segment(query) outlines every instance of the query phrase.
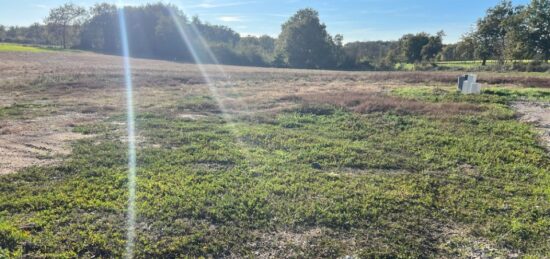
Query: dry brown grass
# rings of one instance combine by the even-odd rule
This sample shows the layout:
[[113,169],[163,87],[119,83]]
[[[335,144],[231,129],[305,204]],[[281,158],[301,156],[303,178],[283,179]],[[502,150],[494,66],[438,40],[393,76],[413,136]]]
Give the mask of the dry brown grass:
[[[385,72],[375,72],[366,77],[370,80],[379,82],[382,81],[390,81],[401,82],[407,84],[455,84],[457,80],[458,75],[465,73],[463,72]],[[483,72],[479,73],[478,82],[491,85],[510,85],[526,87],[539,87],[546,88],[550,87],[550,77],[538,76],[524,76],[496,73],[487,73]]]
[[465,103],[436,103],[422,102],[414,100],[390,96],[378,93],[348,92],[341,92],[339,93],[329,93],[309,94],[300,96],[296,95],[291,95],[280,98],[282,100],[288,100],[308,105],[327,104],[345,108],[360,113],[383,112],[393,112],[397,114],[419,114],[430,115],[440,117],[444,117],[465,114],[470,114],[478,112],[485,111],[485,107],[477,105]]
[[[213,103],[186,103],[186,98],[196,96],[212,96],[210,90],[196,65],[154,60],[132,59],[136,109],[138,113],[162,113],[173,117],[184,116],[192,117],[220,113],[222,105],[230,116],[252,117],[267,113],[275,113],[294,107],[300,103],[324,103],[341,106],[362,113],[390,110],[400,114],[425,114],[444,117],[450,114],[479,112],[483,107],[466,104],[444,104],[424,103],[384,95],[389,89],[407,85],[452,85],[460,72],[351,72],[281,69],[227,66],[221,67],[230,78],[224,77],[218,66],[210,65],[204,66],[219,93],[219,98]],[[1,167],[17,169],[25,165],[42,164],[40,152],[28,152],[23,156],[19,151],[8,153],[8,141],[25,143],[24,134],[33,136],[30,142],[47,137],[47,132],[63,134],[71,131],[70,127],[79,125],[79,121],[66,122],[64,118],[101,118],[124,113],[125,101],[122,61],[120,57],[87,53],[66,53],[60,52],[38,53],[16,53],[2,52],[0,56],[0,109],[17,104],[35,104],[48,105],[51,110],[48,114],[50,121],[64,121],[51,129],[38,126],[28,127],[26,133],[6,127],[2,129],[5,133],[0,135],[0,148],[3,153],[2,160],[9,162]],[[481,73],[479,79],[482,83],[499,84],[532,85],[550,88],[550,77],[536,76],[504,76],[500,74]],[[30,111],[25,111],[20,118],[0,118],[1,125],[23,124],[44,116]],[[67,144],[57,146],[51,141],[42,141],[49,144],[43,147],[50,150],[65,149]],[[16,157],[26,157],[16,167],[8,163]]]

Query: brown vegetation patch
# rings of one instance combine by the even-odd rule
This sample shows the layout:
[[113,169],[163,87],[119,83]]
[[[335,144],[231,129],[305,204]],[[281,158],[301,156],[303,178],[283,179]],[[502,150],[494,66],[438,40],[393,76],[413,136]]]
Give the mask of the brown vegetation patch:
[[[346,250],[351,254],[356,249],[355,238],[344,236],[328,228],[317,227],[301,231],[283,230],[278,230],[271,233],[264,233],[256,232],[253,234],[257,237],[254,242],[247,244],[253,251],[255,257],[262,258],[302,258],[315,257],[334,258],[342,250]],[[312,251],[316,251],[316,254],[311,254]],[[325,250],[319,249],[324,246]]]
[[[195,114],[213,115],[218,116],[221,111],[219,101],[229,116],[268,119],[259,117],[264,113],[271,115],[304,104],[331,104],[361,113],[391,111],[401,114],[424,114],[432,116],[481,112],[485,107],[461,103],[425,103],[383,95],[389,89],[406,85],[455,85],[456,77],[464,72],[355,72],[285,69],[205,65],[204,68],[219,93],[219,100],[189,101],[198,96],[213,96],[197,65],[154,60],[132,59],[133,78],[136,113],[158,113],[191,120],[200,118]],[[16,103],[36,103],[40,101],[52,106],[62,114],[74,114],[88,118],[109,116],[125,112],[125,98],[123,64],[121,57],[88,53],[55,52],[41,53],[13,53],[5,52],[0,55],[0,107],[9,107]],[[0,133],[4,148],[16,143],[20,152],[2,150],[2,168],[12,167],[11,162],[3,162],[17,156],[21,162],[10,171],[38,163],[35,157],[47,157],[67,147],[65,143],[47,145],[45,149],[58,150],[45,152],[39,145],[24,146],[29,142],[38,141],[49,142],[53,137],[48,134],[54,134],[66,140],[79,137],[60,134],[69,134],[74,123],[65,127],[41,127],[33,119],[9,118],[14,121],[4,121]],[[550,87],[550,77],[540,75],[528,76],[479,72],[479,81],[488,84],[506,84]],[[31,124],[29,136],[19,133],[18,125]],[[51,116],[54,125],[58,116]],[[225,77],[220,68],[232,78]]]
[[475,236],[473,234],[472,228],[462,224],[454,223],[452,224],[439,226],[442,233],[439,239],[440,242],[438,248],[441,253],[451,255],[458,258],[518,258],[521,256],[521,252],[517,251],[512,251],[508,249],[500,247],[496,244],[484,238]]
[[[428,84],[432,83],[451,84],[455,84],[458,76],[466,72],[385,72],[372,72],[367,74],[366,79],[370,81],[380,82],[387,81],[401,82],[407,84]],[[550,87],[550,77],[539,77],[531,76],[527,77],[523,76],[512,76],[504,74],[486,73],[479,73],[477,82],[492,85],[512,85],[526,87],[537,87],[546,88]]]
[[392,112],[403,115],[410,114],[420,114],[438,116],[446,116],[456,114],[470,114],[480,112],[486,109],[482,106],[465,103],[432,103],[384,95],[385,94],[369,94],[358,92],[343,92],[339,93],[327,93],[311,94],[300,96],[286,96],[281,99],[290,100],[301,102],[307,105],[324,104],[328,104],[346,108],[355,112],[361,113],[384,112]]

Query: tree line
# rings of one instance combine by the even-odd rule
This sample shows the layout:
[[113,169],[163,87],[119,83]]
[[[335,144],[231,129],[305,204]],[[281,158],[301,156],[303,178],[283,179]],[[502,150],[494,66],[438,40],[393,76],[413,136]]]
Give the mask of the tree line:
[[484,66],[489,59],[493,59],[501,64],[511,60],[520,60],[533,59],[545,61],[547,64],[550,57],[550,0],[532,0],[530,4],[525,6],[523,5],[513,6],[512,1],[502,1],[497,5],[487,10],[485,17],[478,20],[476,24],[475,30],[464,35],[461,41],[456,44],[451,44],[444,47],[440,55],[440,60],[468,60],[477,59],[481,60]]
[[[329,35],[316,10],[307,8],[298,11],[281,26],[281,34],[276,38],[265,36],[241,36],[229,27],[209,24],[202,21],[197,17],[188,17],[174,5],[161,3],[124,7],[131,53],[133,57],[158,58],[193,63],[198,57],[202,62],[241,65],[325,69],[368,70],[392,70],[400,63],[433,64],[437,61],[481,60],[484,66],[488,60],[497,60],[499,65],[511,60],[542,60],[547,62],[550,57],[550,0],[532,0],[528,6],[513,6],[511,1],[504,0],[487,11],[485,16],[478,20],[474,30],[465,34],[459,42],[454,44],[442,44],[445,33],[441,31],[433,35],[424,32],[404,35],[396,41],[351,42],[346,44],[342,35]],[[121,53],[118,11],[116,6],[106,3],[99,3],[88,9],[72,4],[65,4],[52,10],[42,23],[36,23],[27,27],[10,27],[0,26],[0,41],[56,46],[116,54]]]

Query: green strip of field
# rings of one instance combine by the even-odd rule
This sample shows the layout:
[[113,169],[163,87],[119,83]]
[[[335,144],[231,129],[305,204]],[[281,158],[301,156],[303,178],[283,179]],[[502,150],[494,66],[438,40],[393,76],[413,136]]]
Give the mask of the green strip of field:
[[450,102],[455,102],[464,101],[484,103],[494,103],[505,104],[512,101],[521,100],[531,101],[550,102],[550,89],[544,88],[529,88],[507,87],[484,87],[482,90],[483,95],[464,95],[454,89],[454,87],[442,87],[438,88],[430,87],[401,87],[393,90],[391,94],[406,98],[410,98],[423,101],[439,102],[443,101]]
[[0,52],[31,52],[33,53],[44,52],[51,51],[45,48],[30,46],[16,44],[6,43],[1,43],[0,46]]

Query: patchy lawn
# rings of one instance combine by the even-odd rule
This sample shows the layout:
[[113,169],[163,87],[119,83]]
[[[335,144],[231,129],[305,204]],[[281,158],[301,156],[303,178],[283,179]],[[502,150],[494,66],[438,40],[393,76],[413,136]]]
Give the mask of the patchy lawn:
[[[453,74],[429,73],[429,80],[420,73],[363,73],[224,67],[232,76],[231,83],[216,83],[221,98],[213,98],[195,66],[158,61],[133,60],[137,118],[137,195],[136,256],[140,258],[219,257],[341,257],[345,256],[402,258],[481,257],[544,257],[550,253],[550,156],[541,144],[534,126],[520,121],[511,106],[518,101],[549,103],[548,89],[543,87],[523,88],[511,85],[500,87],[494,83],[480,95],[459,95],[447,81]],[[0,257],[123,257],[126,238],[127,175],[127,153],[121,60],[115,57],[83,53],[40,53],[28,55],[4,54],[0,72],[0,91],[11,98],[0,98],[0,148],[43,140],[54,141],[56,134],[75,134],[71,141],[45,147],[72,151],[59,156],[48,152],[55,163],[35,163],[0,177]],[[514,76],[526,84],[549,81],[543,77],[532,78],[521,74]],[[490,74],[484,80],[499,83],[499,74]]]
[[[299,107],[268,117],[241,119],[228,124],[216,115],[197,118],[177,118],[170,113],[140,114],[137,123],[139,127],[137,257],[176,257],[184,255],[243,256],[275,255],[279,256],[336,257],[345,255],[407,257],[472,256],[479,253],[489,256],[509,256],[514,254],[540,256],[549,252],[550,219],[548,215],[550,157],[536,142],[536,135],[530,126],[516,121],[510,108],[488,102],[492,95],[461,97],[458,104],[484,107],[454,116],[454,109],[439,111],[437,116],[422,109],[404,113],[392,105],[374,110],[350,110],[337,104],[327,106],[298,100]],[[60,166],[30,168],[19,173],[0,177],[0,210],[2,214],[4,253],[16,255],[51,256],[122,256],[125,242],[126,170],[126,147],[122,131],[116,131],[124,116],[116,116],[106,121],[77,127],[75,131],[96,136],[74,142],[72,158]],[[443,93],[441,100],[456,98]],[[204,97],[189,98],[193,104]]]

